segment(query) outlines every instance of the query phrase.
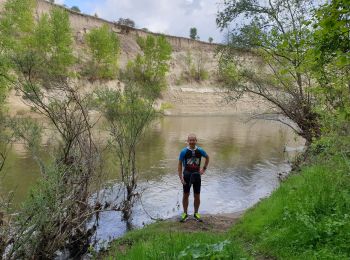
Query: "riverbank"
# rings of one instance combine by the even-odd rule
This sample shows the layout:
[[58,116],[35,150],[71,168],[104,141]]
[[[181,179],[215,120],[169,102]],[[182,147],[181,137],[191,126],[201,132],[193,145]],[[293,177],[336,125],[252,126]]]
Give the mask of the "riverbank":
[[[223,259],[350,259],[350,247],[348,242],[350,238],[350,188],[349,137],[338,138],[326,138],[312,147],[307,163],[301,165],[300,170],[292,172],[289,178],[268,198],[263,200],[244,214],[236,225],[237,220],[233,221],[224,232],[211,229],[195,229],[190,232],[179,223],[169,222],[156,223],[139,230],[132,231],[114,242],[104,258],[109,259],[191,259],[197,257],[208,259],[213,256]],[[195,227],[198,223],[189,222],[185,224]]]

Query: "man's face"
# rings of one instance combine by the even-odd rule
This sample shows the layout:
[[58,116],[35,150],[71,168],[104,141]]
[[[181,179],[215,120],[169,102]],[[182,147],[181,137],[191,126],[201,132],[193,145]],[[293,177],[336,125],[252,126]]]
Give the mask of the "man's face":
[[189,145],[191,148],[195,147],[195,146],[197,142],[197,141],[196,137],[188,137],[187,141]]

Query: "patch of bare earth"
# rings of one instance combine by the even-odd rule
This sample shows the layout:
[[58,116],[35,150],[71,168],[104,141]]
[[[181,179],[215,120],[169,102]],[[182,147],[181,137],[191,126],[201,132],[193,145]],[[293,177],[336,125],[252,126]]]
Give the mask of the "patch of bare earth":
[[225,232],[229,230],[240,218],[244,212],[240,212],[238,213],[222,214],[212,215],[206,214],[202,215],[203,222],[199,222],[194,219],[193,216],[189,216],[186,222],[180,223],[178,218],[174,218],[169,221],[169,231],[197,232],[204,232],[208,231],[213,232]]

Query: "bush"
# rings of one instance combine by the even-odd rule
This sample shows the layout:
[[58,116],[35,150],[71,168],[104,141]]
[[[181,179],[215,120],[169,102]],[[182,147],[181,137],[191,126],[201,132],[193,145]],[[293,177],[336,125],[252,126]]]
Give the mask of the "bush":
[[87,65],[87,69],[82,73],[86,76],[91,80],[102,79],[116,79],[118,72],[118,61],[120,50],[120,45],[119,40],[115,33],[111,31],[107,25],[92,30],[86,35],[86,39],[92,58]]
[[153,99],[158,97],[160,93],[166,86],[166,74],[169,70],[169,61],[171,57],[171,46],[164,36],[154,37],[149,35],[145,38],[138,38],[137,42],[144,54],[137,55],[136,59],[129,62],[126,69],[123,73],[123,80],[134,82],[141,87],[144,96]]

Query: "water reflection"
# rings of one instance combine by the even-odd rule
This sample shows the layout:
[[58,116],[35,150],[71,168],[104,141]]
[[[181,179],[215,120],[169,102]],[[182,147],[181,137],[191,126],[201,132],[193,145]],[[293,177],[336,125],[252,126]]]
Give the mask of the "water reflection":
[[[202,179],[202,191],[200,212],[205,213],[226,213],[244,210],[272,192],[278,185],[277,173],[289,170],[289,158],[295,151],[294,147],[299,147],[304,143],[287,128],[275,122],[265,121],[245,122],[247,118],[226,116],[222,117],[164,117],[153,124],[138,147],[139,188],[143,191],[142,202],[135,206],[132,225],[141,226],[152,221],[150,216],[158,218],[168,218],[179,214],[181,210],[182,187],[177,175],[177,168],[178,156],[181,149],[186,146],[185,141],[189,133],[197,133],[199,144],[207,151],[211,159],[206,175]],[[39,175],[39,168],[19,144],[11,149],[5,169],[6,177],[2,183],[1,192],[16,188],[15,201],[17,204],[24,199],[30,186],[34,183]],[[97,234],[98,239],[107,240],[122,235],[126,229],[125,223],[121,222],[119,212],[103,212],[100,217],[100,224]],[[106,163],[105,170],[109,179],[117,179],[118,174],[117,157],[112,151],[106,151],[103,156]],[[118,195],[113,190],[106,195],[105,199],[113,203]],[[108,133],[99,129],[96,134],[104,143]],[[193,199],[191,195],[190,206],[190,213],[193,208]]]
[[[245,118],[235,117],[167,117],[158,121],[146,135],[145,141],[140,144],[139,150],[140,190],[143,190],[142,203],[138,203],[135,207],[133,215],[133,225],[137,227],[152,221],[150,217],[157,218],[168,218],[177,215],[181,212],[182,187],[177,176],[177,165],[179,151],[186,145],[185,141],[189,133],[196,133],[200,144],[209,154],[211,158],[210,166],[202,180],[202,196],[200,211],[204,213],[225,213],[241,211],[253,205],[262,198],[270,194],[278,185],[277,173],[289,171],[290,167],[288,162],[289,156],[284,151],[285,146],[292,147],[299,147],[303,142],[295,137],[289,129],[276,123],[263,121],[245,123]],[[127,230],[124,223],[119,222],[120,218],[118,213],[107,212],[101,215],[101,221],[97,236],[99,240],[108,240],[112,237],[117,237]],[[112,200],[116,197],[111,193],[105,200]],[[193,199],[191,195],[190,209],[192,209]]]

